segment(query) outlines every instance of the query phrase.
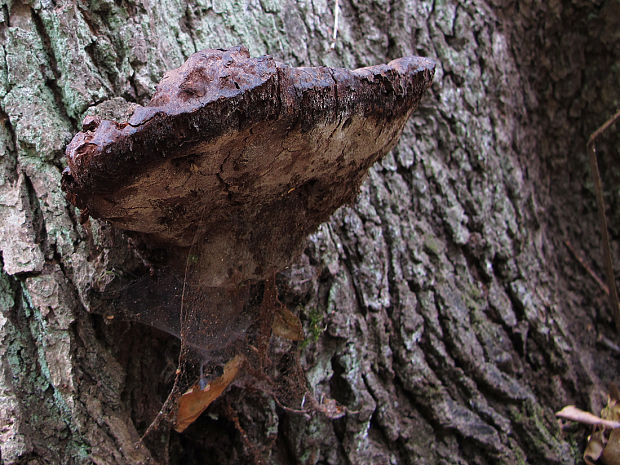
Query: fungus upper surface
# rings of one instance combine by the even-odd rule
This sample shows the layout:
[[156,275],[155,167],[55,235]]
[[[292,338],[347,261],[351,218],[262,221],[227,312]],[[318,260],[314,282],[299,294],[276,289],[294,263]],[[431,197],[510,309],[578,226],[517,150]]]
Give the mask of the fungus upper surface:
[[292,68],[266,56],[251,59],[243,46],[225,50],[205,50],[192,55],[180,68],[167,72],[148,106],[137,108],[126,124],[88,117],[67,148],[68,167],[63,174],[63,186],[70,202],[97,218],[105,219],[118,228],[141,233],[147,242],[182,252],[194,244],[200,260],[200,277],[208,286],[223,286],[250,279],[260,279],[284,267],[298,252],[305,237],[341,205],[353,200],[369,167],[395,145],[407,120],[433,79],[434,62],[420,57],[404,57],[386,64],[353,70],[325,68]]

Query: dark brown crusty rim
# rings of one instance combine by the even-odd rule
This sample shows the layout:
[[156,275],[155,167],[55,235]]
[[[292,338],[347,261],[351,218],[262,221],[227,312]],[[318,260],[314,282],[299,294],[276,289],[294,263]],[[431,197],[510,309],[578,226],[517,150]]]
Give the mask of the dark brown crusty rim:
[[[354,114],[383,119],[395,118],[412,110],[419,100],[422,92],[431,85],[435,64],[431,59],[416,57],[400,58],[389,63],[355,70],[320,68],[291,68],[267,56],[252,58],[243,46],[225,50],[207,50],[196,53],[181,67],[166,74],[150,104],[145,107],[138,107],[128,122],[120,123],[89,117],[84,122],[83,131],[76,134],[66,150],[68,166],[63,173],[62,186],[70,202],[97,217],[97,209],[93,202],[94,196],[107,194],[131,181],[145,167],[177,156],[184,147],[193,143],[208,143],[223,134],[249,127],[258,122],[268,120],[284,120],[289,127],[309,131],[316,125],[339,118],[343,120]],[[209,60],[209,72],[220,81],[206,90],[191,79],[192,65]],[[203,69],[197,80],[209,80]],[[181,85],[174,87],[182,74]]]

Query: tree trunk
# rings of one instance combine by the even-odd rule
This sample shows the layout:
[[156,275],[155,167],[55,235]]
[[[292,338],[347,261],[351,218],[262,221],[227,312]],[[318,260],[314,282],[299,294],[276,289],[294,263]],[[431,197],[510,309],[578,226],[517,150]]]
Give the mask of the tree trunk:
[[[3,463],[189,464],[198,463],[358,464],[579,463],[587,430],[577,427],[561,432],[553,413],[569,402],[598,413],[605,400],[605,382],[618,381],[618,338],[604,294],[564,245],[567,240],[603,278],[593,190],[586,166],[585,140],[613,112],[620,99],[620,2],[616,0],[560,0],[553,2],[469,1],[339,1],[338,36],[331,50],[335,1],[288,2],[147,2],[99,0],[3,1],[0,13],[0,233],[3,270],[0,276],[0,448]],[[146,272],[132,243],[121,233],[94,219],[84,227],[59,188],[65,147],[87,113],[123,118],[135,103],[145,104],[165,71],[178,66],[197,49],[247,45],[252,55],[269,54],[288,64],[357,68],[416,53],[438,60],[435,81],[392,153],[372,168],[355,204],[343,207],[309,239],[305,253],[278,277],[280,298],[303,322],[307,341],[296,346],[274,337],[272,352],[303,368],[306,381],[291,384],[290,390],[252,388],[251,376],[231,388],[184,434],[162,427],[138,441],[164,402],[176,369],[178,340],[148,327],[93,315],[96,290],[116,276],[138,278]],[[620,228],[618,148],[620,131],[611,128],[599,150],[616,258]],[[324,414],[332,399],[343,407],[344,416]],[[304,409],[299,403],[306,387]]]

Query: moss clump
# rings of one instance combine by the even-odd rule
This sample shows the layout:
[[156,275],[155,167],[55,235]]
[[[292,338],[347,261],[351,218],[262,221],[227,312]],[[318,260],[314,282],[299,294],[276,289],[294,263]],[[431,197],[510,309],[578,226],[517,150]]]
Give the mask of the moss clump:
[[318,308],[314,307],[310,311],[307,316],[308,320],[308,337],[302,342],[301,347],[302,349],[305,348],[312,342],[317,343],[321,334],[325,331],[325,327],[323,323],[324,315]]

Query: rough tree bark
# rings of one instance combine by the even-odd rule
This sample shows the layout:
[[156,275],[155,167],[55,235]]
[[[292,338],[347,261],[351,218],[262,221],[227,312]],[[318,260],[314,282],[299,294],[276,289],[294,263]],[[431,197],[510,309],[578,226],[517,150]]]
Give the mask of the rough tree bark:
[[[620,1],[612,0],[507,1],[341,1],[336,49],[330,50],[334,1],[174,2],[139,2],[131,0],[0,1],[0,231],[2,259],[0,278],[0,445],[3,463],[252,463],[532,463],[567,464],[579,462],[586,430],[561,431],[552,413],[569,402],[596,411],[604,400],[604,383],[618,378],[618,353],[596,342],[601,337],[618,341],[603,294],[565,248],[567,239],[600,274],[594,198],[586,167],[585,139],[620,102]],[[347,415],[333,421],[318,413],[304,415],[283,410],[269,394],[235,386],[183,435],[161,429],[143,443],[134,445],[163,402],[176,367],[177,341],[152,329],[91,315],[92,287],[116,274],[145,272],[126,237],[95,221],[89,232],[79,225],[78,213],[66,203],[60,185],[64,148],[86,113],[121,117],[133,102],[146,103],[164,71],[176,67],[195,50],[245,44],[253,55],[268,53],[291,65],[365,66],[412,53],[437,59],[435,83],[394,151],[372,169],[355,205],[343,207],[309,239],[305,254],[279,277],[281,298],[300,315],[309,341],[297,348],[274,339],[275,350],[297,351],[314,398],[332,398],[347,407]],[[620,227],[618,150],[620,130],[607,135],[601,151],[616,257]]]

